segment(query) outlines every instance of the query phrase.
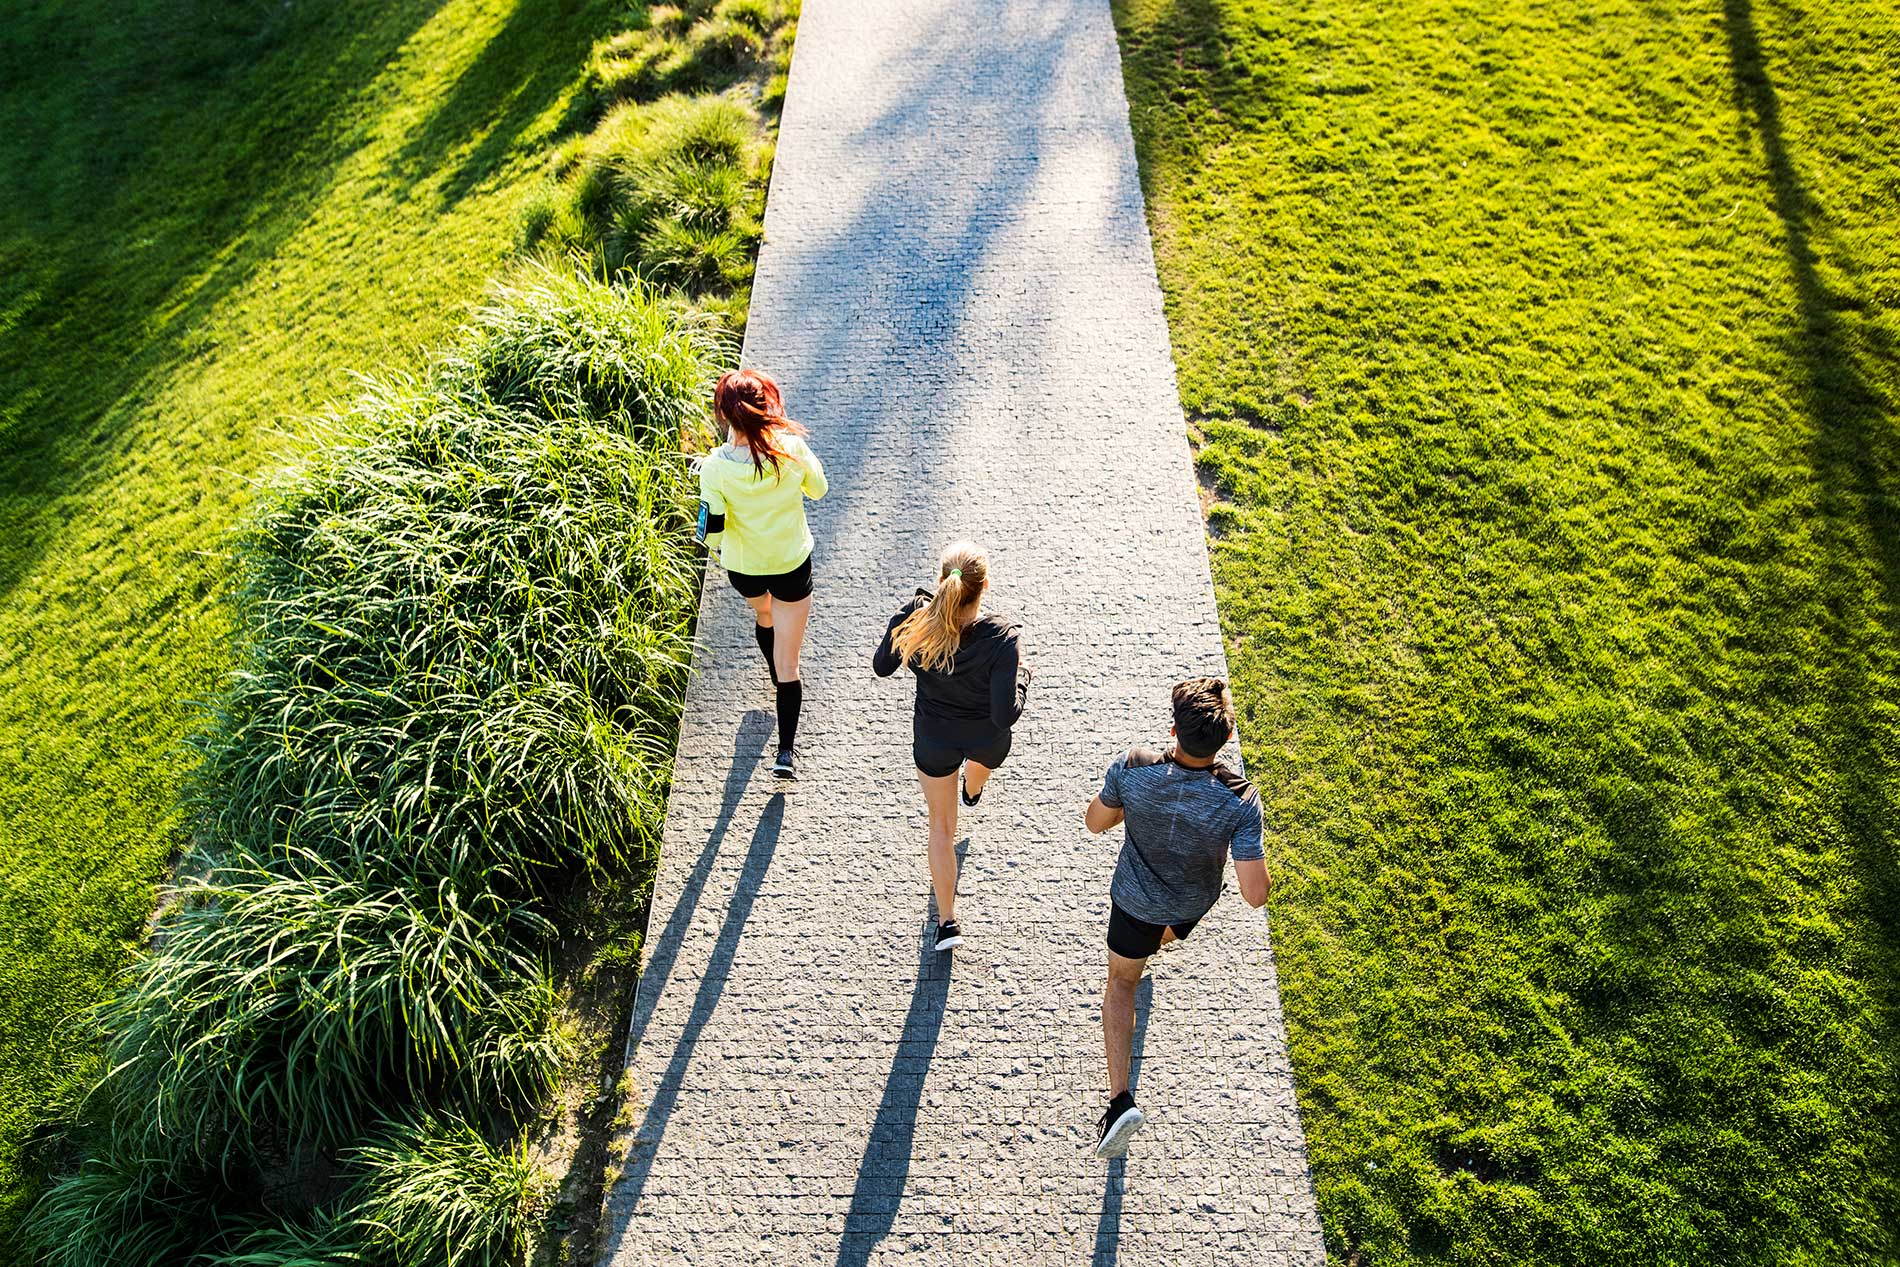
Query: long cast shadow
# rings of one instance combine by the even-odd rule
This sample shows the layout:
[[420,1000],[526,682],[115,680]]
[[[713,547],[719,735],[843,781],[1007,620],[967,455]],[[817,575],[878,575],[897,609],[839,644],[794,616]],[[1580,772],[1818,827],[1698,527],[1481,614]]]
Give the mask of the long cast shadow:
[[[736,881],[733,895],[679,1040],[635,1134],[629,1162],[612,1203],[631,1212],[641,1199],[700,1035],[716,1009],[757,892],[766,875],[783,824],[785,801],[783,792],[771,795],[756,827]],[[643,1006],[650,1012],[652,998],[642,989]]]
[[[1872,670],[1900,637],[1900,509],[1891,486],[1893,472],[1900,471],[1900,436],[1877,383],[1893,381],[1897,352],[1876,320],[1850,317],[1868,307],[1862,297],[1830,288],[1817,267],[1816,229],[1825,227],[1786,144],[1780,102],[1755,25],[1752,0],[1724,0],[1723,11],[1738,113],[1751,121],[1762,150],[1796,294],[1802,386],[1813,432],[1812,462],[1821,490],[1823,556],[1819,570],[1829,593],[1843,597],[1831,623],[1836,630],[1853,631],[1862,612],[1876,620],[1888,646],[1846,647],[1830,682],[1826,751],[1841,791],[1837,822],[1853,856],[1879,958],[1866,980],[1879,1013],[1882,1038],[1900,1031],[1900,859],[1893,847],[1894,791],[1880,772],[1893,769],[1894,740],[1879,711],[1867,707],[1883,688]],[[1879,1168],[1890,1170],[1900,1156],[1900,1133],[1890,1127],[1877,1146],[1885,1154]],[[1883,1211],[1889,1228],[1900,1218],[1900,1205],[1889,1198]],[[1833,261],[1851,278],[1854,263],[1837,250]],[[1863,569],[1871,565],[1879,592],[1867,592]],[[1879,369],[1863,367],[1862,355]],[[1896,1096],[1889,1082],[1887,1104]]]
[[657,942],[648,934],[647,943],[653,950],[636,986],[636,996],[625,1049],[625,1062],[630,1062],[676,960],[684,931],[690,922],[743,792],[754,774],[766,739],[772,734],[773,716],[762,710],[749,710],[741,719],[735,738],[733,758],[722,789],[722,801],[707,839]]
[[[1101,1212],[1098,1221],[1091,1267],[1113,1267],[1117,1264],[1122,1206],[1126,1185],[1125,1156],[1109,1160]],[[1152,977],[1144,977],[1138,986],[1135,1003],[1135,1026],[1133,1035],[1130,1072],[1130,1091],[1138,1087],[1146,1032],[1152,1000]]]
[[[919,933],[919,963],[912,996],[900,1034],[898,1047],[858,1171],[835,1267],[864,1267],[872,1250],[891,1231],[907,1182],[919,1104],[940,1031],[951,979],[951,954],[936,952],[929,941],[935,920],[934,902]],[[967,837],[956,846],[959,874],[968,845]]]

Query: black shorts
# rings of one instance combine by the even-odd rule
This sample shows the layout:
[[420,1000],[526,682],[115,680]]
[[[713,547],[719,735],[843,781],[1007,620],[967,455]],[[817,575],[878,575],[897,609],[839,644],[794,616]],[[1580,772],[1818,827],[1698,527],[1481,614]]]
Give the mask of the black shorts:
[[931,777],[944,777],[954,774],[965,759],[994,770],[1004,763],[1012,744],[1012,733],[1005,729],[998,738],[980,746],[957,746],[934,744],[919,738],[913,738],[913,754],[916,767],[922,774]]
[[799,566],[787,572],[770,575],[757,575],[728,570],[729,581],[739,594],[749,600],[770,593],[771,597],[781,602],[797,602],[810,596],[813,592],[812,561],[809,555]]
[[1144,959],[1153,955],[1161,946],[1163,934],[1168,928],[1172,928],[1177,939],[1185,940],[1199,922],[1199,918],[1166,925],[1149,923],[1132,917],[1111,899],[1111,914],[1106,937],[1108,947],[1114,954],[1130,959]]

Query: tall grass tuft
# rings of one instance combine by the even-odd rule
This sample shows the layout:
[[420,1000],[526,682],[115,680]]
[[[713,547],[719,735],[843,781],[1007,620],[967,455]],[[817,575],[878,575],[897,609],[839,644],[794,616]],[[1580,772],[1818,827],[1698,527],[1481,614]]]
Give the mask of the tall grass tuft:
[[186,1260],[215,1233],[220,1215],[202,1169],[168,1151],[152,1151],[131,1137],[113,1131],[78,1168],[48,1187],[30,1210],[21,1229],[22,1248],[43,1267],[171,1267]]
[[202,836],[266,857],[285,848],[341,859],[369,875],[499,869],[514,883],[645,848],[653,839],[689,653],[688,620],[699,572],[687,536],[692,490],[679,434],[702,426],[708,372],[726,351],[707,330],[669,314],[656,296],[535,268],[478,313],[466,338],[426,383],[371,382],[339,439],[265,497],[266,508],[242,542],[247,577],[238,597],[250,636],[205,736],[191,803]]
[[162,948],[137,966],[130,982],[104,1009],[111,1092],[120,1103],[140,1105],[149,1134],[219,1163],[346,1144],[392,1102],[449,1101],[477,1113],[487,1106],[527,1104],[546,1093],[559,1066],[552,985],[539,959],[517,947],[546,937],[547,921],[488,892],[463,893],[447,878],[428,888],[388,888],[307,857],[285,859],[295,872],[284,876],[261,864],[227,865],[193,886],[157,929]]
[[393,1126],[384,1136],[356,1151],[351,1158],[365,1196],[357,1211],[371,1246],[408,1267],[498,1267],[516,1260],[525,1251],[530,1218],[545,1207],[553,1191],[552,1179],[528,1158],[525,1147],[498,1148],[465,1122],[424,1114]]

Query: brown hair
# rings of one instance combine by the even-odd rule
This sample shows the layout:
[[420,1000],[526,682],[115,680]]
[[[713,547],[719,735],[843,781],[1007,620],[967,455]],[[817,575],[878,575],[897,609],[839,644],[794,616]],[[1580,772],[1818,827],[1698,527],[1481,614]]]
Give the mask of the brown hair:
[[763,475],[768,460],[777,475],[782,460],[790,456],[777,440],[779,434],[804,435],[806,430],[786,416],[779,387],[773,379],[762,371],[745,369],[726,372],[718,381],[713,394],[714,413],[732,430],[734,441],[743,441],[750,454],[757,473]]
[[1172,688],[1172,705],[1176,742],[1187,755],[1200,759],[1216,755],[1232,733],[1235,715],[1225,680],[1212,677],[1201,677],[1182,681]]
[[987,583],[988,558],[984,550],[969,541],[956,541],[945,549],[940,559],[939,584],[928,602],[911,613],[892,634],[892,645],[904,662],[930,669],[946,669],[953,661],[960,646],[964,612],[979,599]]

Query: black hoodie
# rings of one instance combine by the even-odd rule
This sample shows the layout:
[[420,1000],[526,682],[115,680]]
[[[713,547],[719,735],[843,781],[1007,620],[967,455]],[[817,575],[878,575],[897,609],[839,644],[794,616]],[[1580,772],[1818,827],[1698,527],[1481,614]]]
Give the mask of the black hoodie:
[[[984,615],[963,630],[960,647],[947,671],[912,665],[917,681],[914,734],[921,741],[945,746],[980,747],[1000,737],[1019,719],[1025,705],[1030,673],[1020,665],[1018,626],[995,615]],[[903,664],[892,643],[894,632],[907,617],[930,601],[931,593],[923,589],[892,617],[872,663],[879,677],[891,676]]]

